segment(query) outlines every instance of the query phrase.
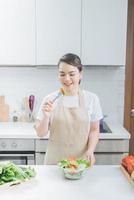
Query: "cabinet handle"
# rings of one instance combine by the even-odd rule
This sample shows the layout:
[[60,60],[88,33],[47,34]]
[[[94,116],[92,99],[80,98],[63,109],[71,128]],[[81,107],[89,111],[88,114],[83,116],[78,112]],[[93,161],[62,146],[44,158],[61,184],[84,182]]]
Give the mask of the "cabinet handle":
[[46,152],[39,152],[39,154],[46,154]]

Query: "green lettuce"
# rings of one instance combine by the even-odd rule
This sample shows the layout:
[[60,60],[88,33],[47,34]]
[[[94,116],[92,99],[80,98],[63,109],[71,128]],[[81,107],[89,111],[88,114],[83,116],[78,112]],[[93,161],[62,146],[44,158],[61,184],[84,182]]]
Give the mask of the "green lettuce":
[[31,177],[35,177],[36,174],[34,169],[29,166],[30,167],[20,167],[11,162],[7,162],[9,163],[1,164],[0,165],[0,185],[1,185],[8,182],[17,181],[23,181],[27,179],[30,179]]
[[73,167],[77,168],[82,165],[86,168],[88,168],[90,165],[89,161],[88,161],[85,159],[76,159],[74,160],[64,159],[58,162],[58,166],[62,168],[69,168],[71,166],[75,166]]

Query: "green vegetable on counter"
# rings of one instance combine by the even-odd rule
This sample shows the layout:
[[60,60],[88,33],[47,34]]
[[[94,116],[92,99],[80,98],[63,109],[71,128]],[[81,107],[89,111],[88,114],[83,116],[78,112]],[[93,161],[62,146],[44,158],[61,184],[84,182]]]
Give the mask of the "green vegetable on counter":
[[28,167],[22,167],[18,166],[11,162],[6,163],[0,164],[0,185],[1,185],[8,182],[23,181],[27,180],[25,179],[31,179],[29,178],[35,177],[36,174],[34,168]]

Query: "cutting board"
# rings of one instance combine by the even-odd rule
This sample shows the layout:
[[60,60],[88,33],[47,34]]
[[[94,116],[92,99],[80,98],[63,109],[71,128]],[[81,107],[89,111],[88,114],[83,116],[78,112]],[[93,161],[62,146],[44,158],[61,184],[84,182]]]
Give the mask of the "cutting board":
[[9,116],[9,105],[7,104],[2,104],[4,105],[0,105],[0,122],[8,122]]
[[127,171],[126,170],[122,165],[120,167],[125,176],[131,184],[134,188],[134,182]]

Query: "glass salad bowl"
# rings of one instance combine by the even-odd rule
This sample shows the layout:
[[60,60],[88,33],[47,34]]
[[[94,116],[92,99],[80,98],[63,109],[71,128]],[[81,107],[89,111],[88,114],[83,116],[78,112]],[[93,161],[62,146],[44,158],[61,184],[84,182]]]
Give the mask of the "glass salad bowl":
[[76,179],[80,179],[87,168],[90,166],[89,161],[88,161],[84,159],[68,158],[69,159],[60,160],[62,161],[58,162],[58,166],[63,170],[65,178],[74,180]]

